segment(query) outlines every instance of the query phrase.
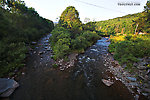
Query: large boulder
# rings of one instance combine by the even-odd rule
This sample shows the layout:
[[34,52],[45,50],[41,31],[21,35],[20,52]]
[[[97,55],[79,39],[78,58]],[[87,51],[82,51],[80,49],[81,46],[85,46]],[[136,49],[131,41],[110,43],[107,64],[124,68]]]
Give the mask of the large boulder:
[[12,79],[0,78],[0,97],[9,97],[19,85],[16,81]]

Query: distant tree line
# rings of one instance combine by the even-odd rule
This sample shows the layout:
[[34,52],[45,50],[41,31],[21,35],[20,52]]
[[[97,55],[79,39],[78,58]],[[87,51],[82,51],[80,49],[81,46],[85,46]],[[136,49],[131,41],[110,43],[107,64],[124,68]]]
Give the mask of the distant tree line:
[[[135,34],[135,30],[137,32],[150,33],[150,1],[147,1],[145,8],[144,6],[144,11],[140,13],[126,15],[126,16],[114,18],[115,19],[110,19],[105,21],[91,22],[88,23],[84,25],[84,27],[85,29],[93,31],[94,29],[97,32],[99,32],[99,34],[104,35],[114,35],[118,33],[121,34]],[[137,26],[137,30],[136,28]]]

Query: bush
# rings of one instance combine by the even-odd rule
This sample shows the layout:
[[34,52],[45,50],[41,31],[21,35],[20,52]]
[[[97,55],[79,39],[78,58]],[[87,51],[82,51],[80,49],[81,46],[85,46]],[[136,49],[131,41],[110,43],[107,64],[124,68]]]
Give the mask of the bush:
[[66,55],[69,54],[70,46],[69,48],[70,44],[70,39],[66,38],[62,38],[64,39],[60,39],[58,40],[53,48],[54,54],[55,52],[54,58],[62,58]]
[[71,42],[72,46],[71,44],[73,50],[82,50],[82,51],[90,45],[90,42],[86,40],[86,38],[82,36],[78,36],[77,38],[72,40]]
[[[131,35],[129,36],[111,36],[111,44],[109,46],[109,52],[114,52],[114,58],[120,62],[122,64],[127,63],[131,63],[128,65],[130,65],[134,62],[135,62],[139,61],[136,59],[139,57],[143,58],[141,57],[149,57],[150,55],[150,35]],[[124,38],[124,39],[121,38],[125,37]]]
[[[0,77],[1,77],[9,73],[10,71],[10,73],[15,69],[24,66],[24,59],[26,55],[25,54],[27,51],[25,43],[30,43],[31,41],[35,41],[42,37],[44,35],[50,32],[53,28],[53,22],[49,20],[43,18],[39,16],[37,12],[32,8],[30,8],[26,7],[24,3],[22,4],[15,0],[11,1],[14,3],[11,3],[15,5],[10,8],[9,1],[7,3],[6,2],[4,6],[7,6],[8,9],[7,9],[0,7]],[[14,8],[16,7],[22,7],[20,8]],[[17,11],[14,12],[14,9],[15,10]],[[15,6],[18,5],[20,6]],[[12,10],[13,9],[13,12]]]
[[75,35],[77,36],[71,36],[75,34],[70,33],[68,30],[63,27],[55,27],[55,28],[52,32],[52,37],[51,35],[50,41],[52,45],[52,48],[54,52],[54,59],[66,58],[66,56],[72,52],[76,52],[80,53],[85,51],[83,50],[90,46],[99,39],[100,36],[97,35],[96,32],[86,31],[82,33],[78,34]]
[[54,52],[54,59],[62,58],[66,56],[65,55],[69,54],[70,50],[71,40],[70,34],[71,34],[68,30],[62,27],[56,27],[52,32],[52,36],[50,38],[51,45]]

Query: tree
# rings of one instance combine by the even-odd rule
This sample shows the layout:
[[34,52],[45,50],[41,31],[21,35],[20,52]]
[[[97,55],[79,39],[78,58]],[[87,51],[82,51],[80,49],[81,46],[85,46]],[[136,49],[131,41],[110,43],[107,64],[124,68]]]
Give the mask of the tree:
[[139,25],[137,29],[137,31],[142,31],[143,32],[150,33],[150,1],[147,1],[146,6],[144,8],[144,12],[143,13],[137,21],[136,19],[137,24]]
[[42,37],[44,35],[48,33],[50,33],[54,26],[53,27],[53,22],[44,18],[43,18],[36,12],[34,8],[28,8],[23,1],[19,0],[0,0],[0,77],[9,73],[9,72],[13,72],[13,70],[17,69],[23,66],[24,66],[24,60],[26,56],[25,54],[27,51],[27,46],[32,42],[30,41],[35,41]]
[[82,24],[79,17],[79,12],[74,8],[76,7],[70,6],[66,8],[63,12],[60,17],[59,24],[59,25],[63,27],[71,30],[71,32],[75,33],[79,33],[82,29],[81,24],[82,26]]

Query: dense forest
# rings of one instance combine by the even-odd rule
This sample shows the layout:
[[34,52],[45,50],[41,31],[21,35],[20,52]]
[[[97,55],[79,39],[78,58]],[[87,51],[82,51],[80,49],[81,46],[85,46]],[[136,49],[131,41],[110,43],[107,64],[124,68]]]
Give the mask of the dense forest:
[[10,72],[23,66],[24,66],[24,61],[26,57],[26,54],[28,51],[27,47],[30,46],[30,45],[32,41],[36,41],[44,35],[48,33],[50,33],[54,26],[52,21],[49,20],[41,17],[35,10],[34,8],[28,8],[23,1],[19,0],[0,0],[0,77],[8,73],[12,74]]

